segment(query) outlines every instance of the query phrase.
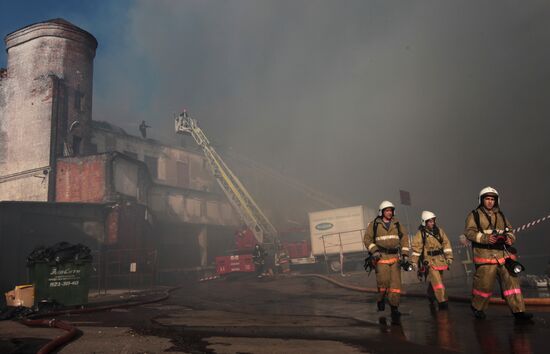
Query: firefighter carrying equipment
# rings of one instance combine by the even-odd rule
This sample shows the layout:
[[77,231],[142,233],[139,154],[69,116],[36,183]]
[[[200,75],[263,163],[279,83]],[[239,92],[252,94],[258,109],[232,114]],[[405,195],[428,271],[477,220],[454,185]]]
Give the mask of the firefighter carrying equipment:
[[[408,256],[409,251],[408,238],[403,230],[402,226],[396,218],[392,218],[390,222],[389,229],[387,229],[381,217],[376,217],[367,227],[363,240],[365,246],[370,254],[379,253],[384,260],[391,259],[399,260],[399,253]],[[378,235],[380,231],[382,234]]]
[[[473,250],[473,259],[476,269],[473,281],[472,294],[472,306],[475,311],[476,317],[483,317],[480,313],[486,310],[493,291],[495,280],[499,281],[502,296],[513,313],[525,312],[525,305],[517,276],[512,275],[505,265],[508,259],[514,260],[516,257],[504,242],[491,244],[495,235],[501,235],[511,243],[516,242],[516,236],[511,232],[512,228],[505,216],[496,206],[489,211],[481,205],[467,216],[465,228],[465,236],[472,242]],[[488,194],[485,190],[482,194]]]
[[256,270],[257,277],[260,278],[264,276],[265,269],[265,259],[267,255],[267,252],[258,244],[256,244],[254,249],[253,252],[253,262],[255,266]]
[[[424,226],[420,226],[412,241],[412,250],[411,261],[417,265],[417,275],[420,280],[428,281],[428,286],[427,290],[430,301],[437,300],[438,304],[448,300],[448,299],[442,279],[442,272],[449,269],[449,265],[452,261],[453,257],[451,245],[449,240],[444,230],[435,225],[431,230]],[[432,219],[421,217],[426,221]]]
[[265,262],[265,258],[267,255],[267,254],[263,248],[258,244],[256,244],[253,253],[253,262],[258,265],[263,265]]
[[[398,306],[401,290],[401,268],[400,255],[408,255],[409,251],[408,238],[406,231],[400,224],[396,218],[392,218],[389,224],[385,224],[380,217],[376,217],[368,226],[363,239],[365,246],[371,255],[376,255],[380,254],[380,258],[375,265],[377,285],[379,293],[378,302],[385,300],[386,295],[391,306]],[[394,252],[397,248],[397,253]]]
[[[525,269],[523,265],[516,261],[517,250],[513,247],[506,244],[506,240],[510,239],[512,243],[515,242],[515,235],[511,232],[512,228],[503,213],[498,207],[495,211],[488,211],[483,207],[479,207],[473,210],[468,218],[467,222],[473,218],[477,232],[475,235],[475,240],[470,239],[474,250],[474,264],[504,264],[508,262],[507,268],[512,276],[515,276]],[[484,228],[481,221],[480,215],[483,215],[488,225]],[[496,243],[488,243],[490,235],[496,237]]]

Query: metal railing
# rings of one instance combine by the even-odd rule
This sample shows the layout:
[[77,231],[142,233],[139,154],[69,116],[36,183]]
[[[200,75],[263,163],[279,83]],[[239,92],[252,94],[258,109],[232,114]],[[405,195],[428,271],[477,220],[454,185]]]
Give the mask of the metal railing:
[[[327,248],[338,248],[339,252],[340,268],[341,275],[344,276],[344,259],[345,251],[344,253],[345,246],[361,244],[361,251],[352,251],[355,252],[366,252],[367,250],[363,242],[363,236],[366,230],[367,229],[356,229],[353,230],[342,232],[326,234],[320,236],[323,243],[323,249],[324,257],[328,273],[329,265],[328,263],[329,253],[327,253]],[[353,234],[358,234],[358,241],[342,240],[342,235]]]

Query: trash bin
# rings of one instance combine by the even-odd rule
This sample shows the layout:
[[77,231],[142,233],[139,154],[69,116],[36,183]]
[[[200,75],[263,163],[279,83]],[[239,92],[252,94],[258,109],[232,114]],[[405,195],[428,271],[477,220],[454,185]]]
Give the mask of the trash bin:
[[88,302],[88,296],[91,272],[92,270],[92,258],[89,248],[80,244],[74,245],[63,242],[48,248],[40,247],[34,250],[28,258],[27,263],[30,279],[35,288],[35,303],[45,302],[54,302],[66,306],[82,305]]

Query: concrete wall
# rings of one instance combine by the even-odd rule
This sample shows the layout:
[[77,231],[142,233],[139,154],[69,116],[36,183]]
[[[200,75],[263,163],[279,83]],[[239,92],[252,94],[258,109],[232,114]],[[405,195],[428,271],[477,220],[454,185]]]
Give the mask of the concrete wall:
[[[109,124],[100,122],[94,122],[95,127],[92,140],[99,152],[114,151],[135,156],[138,160],[143,161],[147,165],[146,157],[156,158],[157,164],[153,169],[148,167],[149,173],[155,168],[158,172],[157,177],[151,176],[154,183],[148,191],[148,206],[159,219],[168,222],[236,226],[240,224],[239,218],[217,185],[209,170],[205,160],[200,153],[186,150],[182,148],[163,145],[153,140],[140,138],[126,134],[121,130]],[[120,183],[119,192],[129,195],[132,191],[132,169],[127,166],[115,175],[115,184]]]
[[[0,131],[3,138],[0,143],[0,200],[54,200],[55,167],[56,157],[63,154],[65,144],[72,147],[74,142],[81,141],[81,154],[90,150],[90,123],[91,119],[93,62],[97,41],[90,34],[63,20],[53,20],[28,26],[8,35],[5,40],[8,55],[7,78],[2,80],[4,105],[0,117]],[[81,124],[69,133],[69,128],[76,120]]]
[[239,226],[239,220],[231,206],[223,196],[218,194],[184,189],[158,184],[153,184],[150,180],[147,169],[143,162],[138,161],[118,153],[106,153],[84,157],[60,158],[57,163],[56,202],[89,202],[94,203],[131,201],[148,207],[158,220],[164,222],[220,225],[229,226]]
[[207,224],[212,225],[221,225],[235,227],[241,223],[237,215],[230,204],[223,196],[210,193],[202,193],[190,191],[184,191],[180,189],[159,185],[154,185],[149,192],[149,207],[161,221],[176,223]]
[[[168,146],[154,140],[148,139],[143,139],[127,134],[113,126],[107,123],[99,122],[94,122],[94,125],[92,141],[95,146],[98,153],[113,151],[134,155],[138,160],[146,162],[146,157],[150,157],[156,159],[156,165],[157,175],[152,177],[155,183],[169,186],[210,192],[221,193],[214,178],[211,175],[206,162],[201,153],[187,150],[183,148]],[[110,128],[117,131],[109,131]]]
[[0,119],[0,125],[3,137],[0,141],[0,153],[3,157],[0,161],[0,200],[48,200],[48,193],[50,182],[51,163],[50,158],[51,128],[52,110],[53,80],[46,76],[41,76],[28,80],[19,81],[12,77],[6,80],[6,104]]
[[6,156],[6,145],[1,143],[7,139],[7,134],[4,125],[5,108],[6,104],[7,86],[7,72],[5,68],[0,68],[0,167],[4,164]]

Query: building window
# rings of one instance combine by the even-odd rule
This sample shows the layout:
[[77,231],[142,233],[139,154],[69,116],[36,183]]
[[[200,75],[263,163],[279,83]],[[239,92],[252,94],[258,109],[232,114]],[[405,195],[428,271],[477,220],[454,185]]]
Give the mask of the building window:
[[81,151],[80,151],[82,139],[81,138],[77,136],[73,136],[72,145],[73,156],[76,156],[81,154]]
[[74,99],[74,109],[78,112],[82,112],[83,110],[82,105],[83,107],[83,101],[84,95],[78,88],[75,92]]
[[189,187],[189,167],[188,163],[181,161],[176,161],[176,182],[179,187]]
[[148,168],[150,174],[152,178],[157,179],[158,177],[158,158],[145,155],[144,157],[144,161]]

